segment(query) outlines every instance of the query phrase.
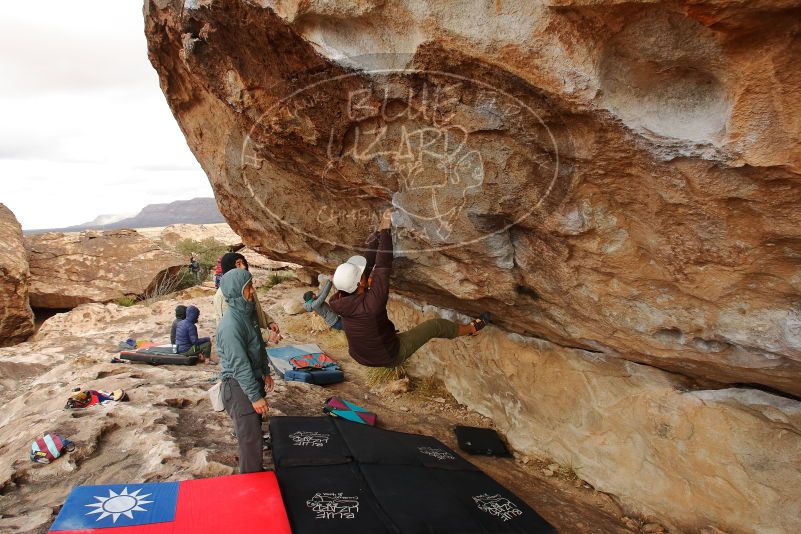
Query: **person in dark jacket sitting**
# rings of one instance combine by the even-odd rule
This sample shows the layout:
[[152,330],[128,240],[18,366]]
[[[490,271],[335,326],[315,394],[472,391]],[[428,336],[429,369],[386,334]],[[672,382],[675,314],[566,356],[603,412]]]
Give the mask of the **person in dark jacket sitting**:
[[170,340],[172,345],[176,345],[176,331],[178,323],[186,318],[186,313],[187,307],[183,305],[178,305],[175,309],[175,316],[176,318],[173,322],[171,326]]
[[177,353],[187,355],[198,355],[201,361],[209,359],[211,352],[211,341],[209,337],[198,337],[198,333],[196,324],[199,318],[200,311],[197,307],[189,305],[186,310],[186,319],[179,322],[176,328],[176,335]]
[[393,256],[391,225],[392,210],[387,210],[383,215],[379,229],[367,241],[368,257],[354,256],[336,268],[332,283],[339,291],[328,301],[332,311],[341,316],[342,323],[349,345],[349,354],[360,364],[372,367],[394,367],[400,365],[429,340],[435,338],[451,339],[462,336],[475,334],[489,323],[490,315],[487,311],[470,323],[461,325],[443,318],[428,320],[405,332],[397,333],[394,325],[387,316],[387,307]]

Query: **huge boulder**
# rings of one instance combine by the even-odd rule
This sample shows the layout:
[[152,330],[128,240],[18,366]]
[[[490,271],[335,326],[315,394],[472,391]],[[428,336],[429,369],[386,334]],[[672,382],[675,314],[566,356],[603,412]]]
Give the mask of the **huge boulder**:
[[[663,515],[676,530],[697,531],[716,524],[727,531],[798,532],[797,492],[798,426],[801,366],[801,130],[797,101],[801,90],[801,20],[792,2],[557,0],[534,2],[307,1],[145,0],[145,24],[149,54],[172,112],[211,182],[222,213],[249,248],[326,273],[362,247],[385,207],[396,207],[394,292],[469,316],[490,309],[498,326],[524,339],[539,338],[543,347],[527,350],[505,343],[475,347],[476,355],[450,346],[439,351],[434,365],[424,365],[429,347],[411,362],[413,373],[441,375],[456,397],[494,419],[520,448],[585,467],[592,482],[633,510]],[[393,311],[398,326],[407,327],[422,318]],[[701,511],[689,509],[689,496],[702,500]]]
[[797,109],[801,80],[801,20],[786,2],[766,0],[745,5],[710,0],[690,3],[593,1],[475,3],[469,10],[450,2],[255,2],[228,0],[185,2],[147,0],[144,5],[149,54],[174,115],[212,183],[222,213],[246,244],[272,257],[329,271],[360,248],[384,207],[397,206],[397,289],[411,296],[472,314],[489,308],[506,329],[723,383],[754,383],[801,395],[801,229],[801,127]]
[[176,254],[164,251],[152,241],[140,235],[134,230],[117,230],[104,232],[58,233],[44,233],[26,237],[25,243],[29,254],[31,276],[30,295],[31,307],[65,309],[92,302],[105,303],[126,296],[137,296],[156,293],[168,289],[171,283],[171,277],[187,262]]
[[28,300],[28,291],[30,275],[27,255],[24,245],[21,227],[14,215],[6,206],[0,203],[0,241],[2,245],[0,249],[0,346],[6,346],[18,343],[29,337],[34,331],[34,317]]

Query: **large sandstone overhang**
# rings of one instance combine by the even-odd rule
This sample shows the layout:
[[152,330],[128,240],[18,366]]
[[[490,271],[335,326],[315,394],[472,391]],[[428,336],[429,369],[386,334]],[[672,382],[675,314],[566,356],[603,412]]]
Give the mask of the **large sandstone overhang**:
[[398,207],[393,291],[468,314],[490,309],[503,329],[662,368],[706,383],[753,384],[801,396],[801,123],[797,106],[801,95],[801,15],[789,2],[648,2],[582,1],[457,3],[453,2],[289,2],[218,0],[145,0],[145,20],[149,54],[171,108],[189,144],[208,175],[222,213],[247,245],[273,257],[327,271],[358,250],[386,206]]

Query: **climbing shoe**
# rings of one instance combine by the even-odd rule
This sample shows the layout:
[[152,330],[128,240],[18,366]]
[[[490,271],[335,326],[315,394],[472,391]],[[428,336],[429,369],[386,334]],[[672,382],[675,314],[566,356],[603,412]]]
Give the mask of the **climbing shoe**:
[[491,323],[491,316],[490,312],[482,312],[478,318],[473,320],[470,324],[474,328],[474,332],[470,335],[475,335],[482,329],[486,326]]

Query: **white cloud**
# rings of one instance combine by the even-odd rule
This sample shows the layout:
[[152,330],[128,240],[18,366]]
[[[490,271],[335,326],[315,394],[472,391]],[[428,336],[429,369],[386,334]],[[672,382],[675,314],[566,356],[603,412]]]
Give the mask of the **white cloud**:
[[99,0],[87,0],[77,3],[50,0],[33,3],[12,3],[0,11],[0,125],[0,201],[9,206],[26,229],[68,226],[90,220],[99,214],[137,211],[146,204],[213,195],[207,179],[188,148],[160,90],[157,75],[148,62],[140,2]]

